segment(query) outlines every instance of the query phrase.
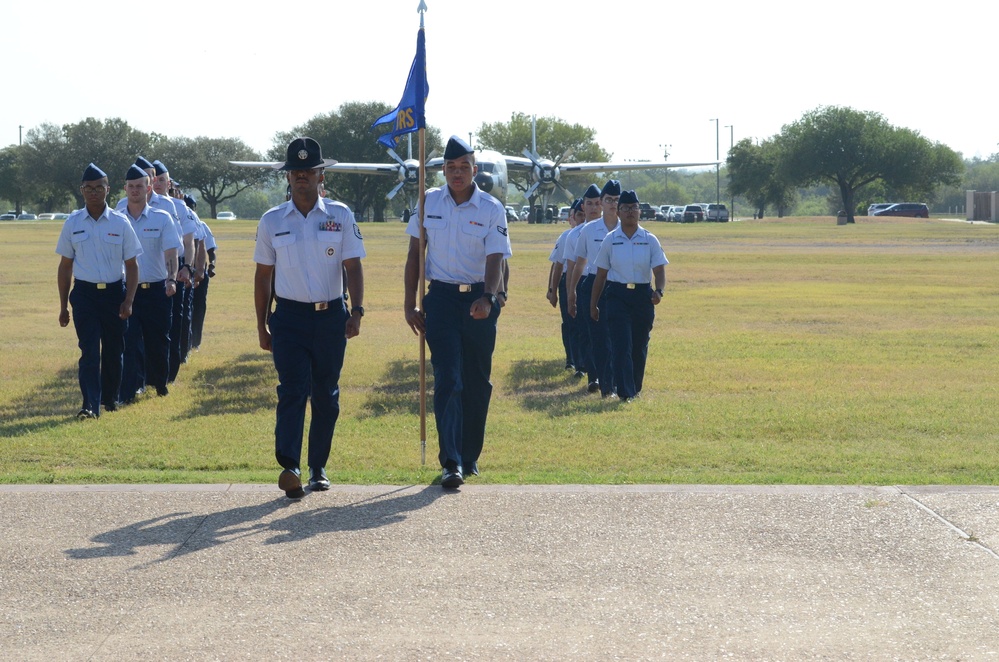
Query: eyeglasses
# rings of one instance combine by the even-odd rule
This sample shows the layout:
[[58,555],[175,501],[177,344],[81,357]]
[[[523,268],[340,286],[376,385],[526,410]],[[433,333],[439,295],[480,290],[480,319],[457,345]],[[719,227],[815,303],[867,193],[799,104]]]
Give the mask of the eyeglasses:
[[618,205],[619,197],[604,196],[601,200],[602,204],[607,204]]
[[81,186],[81,190],[88,195],[101,195],[105,193],[107,189],[104,185],[92,186],[87,186]]
[[626,204],[622,205],[618,205],[618,212],[628,212],[639,211],[640,207],[638,204]]

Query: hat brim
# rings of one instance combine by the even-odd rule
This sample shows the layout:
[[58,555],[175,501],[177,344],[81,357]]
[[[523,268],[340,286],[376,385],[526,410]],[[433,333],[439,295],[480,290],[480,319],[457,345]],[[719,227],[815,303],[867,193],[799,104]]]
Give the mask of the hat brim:
[[338,161],[333,159],[323,159],[321,163],[307,168],[303,168],[299,165],[286,163],[278,163],[274,165],[275,169],[281,171],[286,171],[308,169],[314,169],[330,167],[338,163]]

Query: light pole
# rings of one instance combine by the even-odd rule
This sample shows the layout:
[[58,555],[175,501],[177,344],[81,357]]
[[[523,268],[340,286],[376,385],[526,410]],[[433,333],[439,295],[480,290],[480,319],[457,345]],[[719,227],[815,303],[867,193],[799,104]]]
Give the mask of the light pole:
[[[664,170],[664,196],[668,199],[669,196],[668,191],[668,172],[669,168],[667,166]],[[661,144],[659,145],[664,151],[664,156],[663,158],[664,162],[668,162],[669,151],[671,148],[671,144]]]
[[[720,134],[719,119],[717,118],[708,120],[716,123],[716,162],[721,161],[720,160]],[[720,203],[720,164],[716,163],[716,204]]]
[[[726,128],[730,128],[730,144],[729,157],[731,156],[731,152],[734,146],[734,125],[726,125]],[[735,212],[734,209],[734,194],[729,193],[731,194],[730,203],[730,220],[734,221]]]
[[[21,202],[20,197],[20,181],[17,188],[17,197],[15,206],[18,217],[22,212]],[[18,159],[21,160],[21,151],[20,149],[22,145],[22,132],[23,126],[19,124],[19,142]]]

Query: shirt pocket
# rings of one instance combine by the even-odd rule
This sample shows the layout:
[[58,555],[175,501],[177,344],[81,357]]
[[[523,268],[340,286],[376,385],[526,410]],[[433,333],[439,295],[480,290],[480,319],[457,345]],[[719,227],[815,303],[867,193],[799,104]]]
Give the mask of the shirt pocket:
[[103,242],[116,245],[123,245],[123,234],[105,233],[103,236]]
[[321,244],[326,245],[336,244],[337,245],[341,244],[343,240],[343,231],[317,231],[317,239]]
[[88,240],[90,238],[90,234],[88,231],[84,230],[85,231],[75,232],[71,235],[71,242],[74,244],[78,244]]
[[428,230],[440,230],[445,228],[447,223],[443,218],[425,218],[423,223],[423,227]]
[[296,239],[295,235],[291,234],[286,234],[282,235],[275,235],[272,239],[272,246],[276,249],[290,246],[295,243]]
[[479,239],[484,238],[488,232],[489,229],[487,225],[474,221],[466,221],[461,226],[462,233],[468,237],[473,237]]
[[141,238],[152,238],[154,239],[159,238],[163,235],[159,228],[149,228],[142,231]]

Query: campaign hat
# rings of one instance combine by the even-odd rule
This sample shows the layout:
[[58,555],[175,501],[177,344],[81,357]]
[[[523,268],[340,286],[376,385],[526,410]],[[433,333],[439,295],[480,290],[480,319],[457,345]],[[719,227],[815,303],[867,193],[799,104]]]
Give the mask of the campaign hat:
[[286,162],[279,169],[284,171],[317,169],[336,164],[336,160],[323,158],[320,145],[317,141],[309,137],[297,137],[288,144]]

